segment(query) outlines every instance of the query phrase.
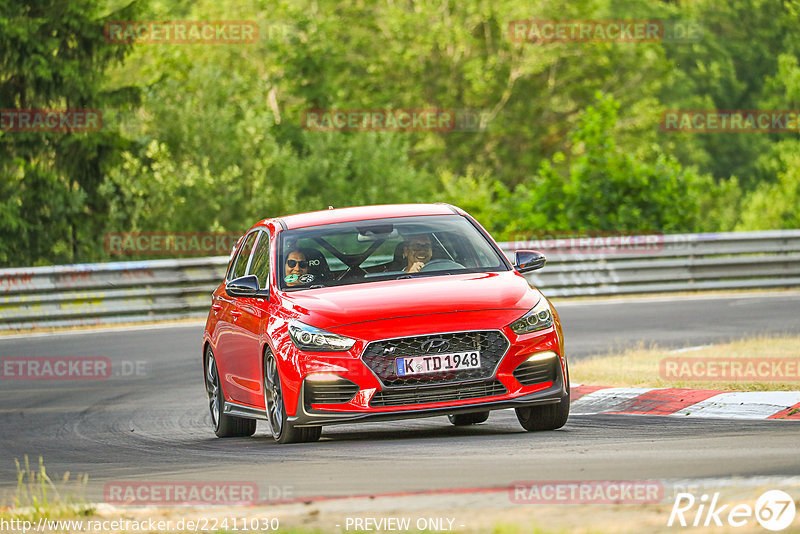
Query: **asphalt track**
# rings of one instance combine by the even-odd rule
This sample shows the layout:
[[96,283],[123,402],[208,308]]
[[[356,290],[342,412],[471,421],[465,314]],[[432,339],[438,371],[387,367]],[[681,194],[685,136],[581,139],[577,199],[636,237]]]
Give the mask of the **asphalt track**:
[[[524,433],[511,410],[494,412],[487,423],[471,428],[453,428],[444,417],[418,420],[326,427],[319,443],[287,446],[274,445],[261,421],[254,438],[215,439],[207,415],[200,360],[201,325],[173,325],[145,328],[0,338],[0,356],[104,356],[110,358],[115,374],[105,381],[0,381],[0,489],[16,485],[15,458],[42,456],[50,473],[88,473],[87,496],[100,501],[106,481],[253,481],[265,497],[274,488],[289,488],[290,496],[327,496],[509,485],[518,480],[623,480],[800,475],[800,424],[787,421],[738,421],[614,415],[575,416],[558,432]],[[756,335],[800,332],[800,292],[755,294],[556,303],[564,323],[568,354],[574,359],[642,343],[676,347],[691,346]]]

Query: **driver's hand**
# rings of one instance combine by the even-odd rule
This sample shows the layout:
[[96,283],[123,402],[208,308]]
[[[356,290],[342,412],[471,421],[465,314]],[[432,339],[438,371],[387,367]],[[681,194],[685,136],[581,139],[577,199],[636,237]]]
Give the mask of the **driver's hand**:
[[407,272],[410,273],[414,273],[418,272],[423,268],[425,264],[422,262],[415,262],[409,269]]

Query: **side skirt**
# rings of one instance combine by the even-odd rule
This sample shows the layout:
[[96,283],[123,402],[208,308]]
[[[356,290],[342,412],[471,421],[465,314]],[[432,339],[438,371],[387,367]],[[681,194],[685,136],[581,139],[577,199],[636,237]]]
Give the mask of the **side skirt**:
[[229,415],[252,419],[267,420],[265,411],[247,406],[242,405],[228,401],[225,401],[224,413]]

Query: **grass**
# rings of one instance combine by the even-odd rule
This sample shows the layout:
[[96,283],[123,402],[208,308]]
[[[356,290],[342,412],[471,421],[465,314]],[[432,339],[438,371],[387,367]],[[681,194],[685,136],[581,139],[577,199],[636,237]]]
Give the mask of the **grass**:
[[[88,475],[71,477],[69,471],[55,480],[48,474],[42,457],[38,457],[38,465],[32,465],[26,454],[22,462],[15,458],[17,474],[17,484],[10,497],[6,495],[0,502],[0,519],[7,521],[14,520],[27,521],[35,525],[41,517],[50,520],[95,520],[99,517],[104,518],[108,510],[98,516],[98,510],[83,498],[88,481]],[[488,532],[495,534],[565,534],[568,530],[543,530],[534,525],[517,524],[499,521]],[[282,525],[280,531],[289,534],[324,534],[328,532],[341,532],[345,530],[309,525]],[[159,511],[160,518],[180,516],[186,512],[183,508],[172,509],[166,508]],[[142,514],[152,515],[153,510],[125,510],[125,516],[130,519],[137,518]],[[240,531],[217,530],[214,534],[235,534]],[[427,533],[432,531],[424,530],[420,531],[412,528],[409,532]],[[115,519],[120,510],[110,512]],[[455,529],[461,533],[463,529]]]
[[671,350],[654,347],[647,348],[642,346],[619,353],[613,353],[570,363],[570,377],[572,382],[581,384],[626,387],[680,388],[724,390],[729,391],[800,391],[800,381],[796,375],[783,381],[723,380],[702,380],[670,379],[660,376],[660,361],[666,358],[681,361],[685,359],[706,358],[735,358],[740,359],[756,357],[760,359],[775,358],[788,358],[797,360],[800,365],[800,337],[789,336],[777,337],[768,337],[764,336],[715,345],[680,353]]
[[0,510],[0,518],[7,519],[17,519],[35,521],[42,517],[53,519],[64,518],[84,517],[94,513],[94,508],[85,502],[82,496],[88,481],[88,475],[82,475],[72,478],[68,471],[61,478],[54,482],[47,473],[42,456],[39,457],[38,466],[32,468],[26,454],[22,464],[16,458],[17,480],[16,489],[9,502],[3,501]]

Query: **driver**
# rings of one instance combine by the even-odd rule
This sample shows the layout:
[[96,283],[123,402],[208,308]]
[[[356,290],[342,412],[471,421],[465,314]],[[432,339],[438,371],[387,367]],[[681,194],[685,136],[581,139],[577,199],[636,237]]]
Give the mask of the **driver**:
[[305,254],[300,249],[292,249],[286,257],[285,268],[285,276],[284,280],[287,286],[291,287],[295,287],[303,285],[309,282],[308,268],[309,263]]
[[430,235],[424,234],[410,237],[405,243],[403,257],[407,263],[403,270],[404,272],[411,273],[419,272],[432,258],[432,240]]

